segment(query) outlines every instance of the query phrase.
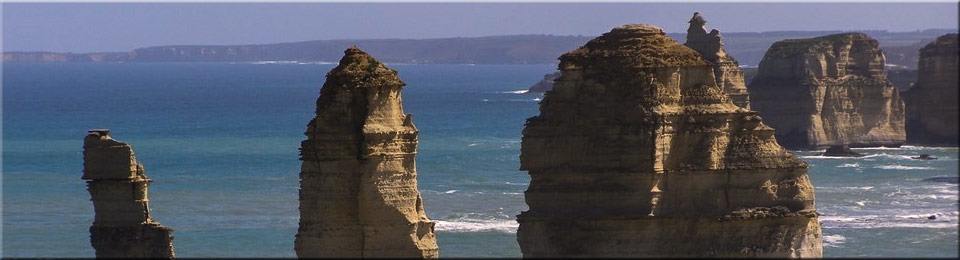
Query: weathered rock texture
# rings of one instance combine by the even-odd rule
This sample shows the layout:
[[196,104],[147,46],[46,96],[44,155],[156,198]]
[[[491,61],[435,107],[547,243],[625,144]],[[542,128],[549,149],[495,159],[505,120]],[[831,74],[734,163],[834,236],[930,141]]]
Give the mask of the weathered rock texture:
[[438,249],[434,232],[434,223],[427,218],[417,186],[415,159],[419,132],[412,122],[412,116],[403,112],[400,90],[404,85],[395,72],[356,47],[346,50],[338,66],[328,73],[317,102],[316,117],[307,125],[307,139],[301,143],[300,226],[294,245],[298,257],[438,257]]
[[905,100],[907,111],[907,142],[912,144],[956,146],[960,145],[958,141],[958,119],[960,115],[958,105],[958,65],[958,60],[960,56],[958,52],[958,34],[948,34],[938,38],[920,50],[920,59],[917,83],[905,95]]
[[760,112],[767,124],[776,129],[776,135],[781,144],[790,148],[813,149],[842,144],[847,144],[853,147],[886,146],[898,146],[904,143],[906,135],[904,128],[904,106],[895,87],[888,82],[884,66],[884,56],[876,40],[860,33],[846,33],[808,39],[785,40],[774,43],[764,56],[757,75],[749,85],[752,108]]
[[721,35],[718,30],[714,29],[707,33],[705,28],[706,20],[696,12],[689,22],[690,25],[687,31],[686,41],[685,45],[700,53],[707,62],[712,65],[714,74],[718,85],[721,86],[725,94],[738,106],[749,109],[749,96],[744,78],[744,74],[740,67],[738,62],[725,51]]
[[523,132],[521,166],[532,178],[524,197],[530,209],[518,215],[518,240],[524,257],[617,257],[736,256],[821,257],[821,235],[814,204],[814,192],[806,173],[806,164],[779,146],[774,138],[772,129],[764,125],[756,113],[736,106],[726,97],[714,78],[713,68],[694,51],[666,36],[660,28],[649,25],[625,25],[590,41],[584,46],[560,57],[561,75],[553,89],[544,95],[539,115],[529,119]]
[[84,169],[82,179],[87,180],[87,186],[92,198],[95,212],[95,219],[90,229],[91,241],[97,257],[120,258],[140,257],[157,258],[174,258],[172,229],[162,226],[151,218],[149,209],[148,186],[151,181],[146,175],[143,166],[138,162],[130,145],[115,140],[110,137],[109,130],[91,130],[84,140]]

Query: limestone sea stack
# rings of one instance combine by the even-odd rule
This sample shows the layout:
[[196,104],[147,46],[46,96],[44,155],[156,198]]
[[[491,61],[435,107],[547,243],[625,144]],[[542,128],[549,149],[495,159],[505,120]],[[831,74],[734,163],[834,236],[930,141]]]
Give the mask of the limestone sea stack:
[[771,128],[764,125],[757,113],[733,105],[715,79],[713,67],[695,51],[673,40],[657,26],[635,24],[619,27],[560,57],[560,76],[540,104],[540,115],[528,119],[523,133],[520,168],[527,171],[532,179],[524,197],[530,209],[519,214],[518,242],[524,257],[730,257],[753,256],[778,257],[820,257],[822,252],[820,228],[814,202],[814,191],[806,172],[806,164],[778,145]]
[[816,149],[845,144],[852,147],[899,146],[904,143],[906,136],[905,130],[904,107],[897,90],[888,80],[885,70],[885,59],[877,41],[861,33],[846,33],[807,39],[793,39],[776,42],[769,48],[760,64],[758,73],[748,86],[752,106],[776,132],[777,139],[785,147],[799,149]]
[[687,31],[686,41],[685,45],[700,53],[707,62],[712,65],[716,81],[733,103],[740,107],[746,108],[750,109],[750,102],[746,84],[744,78],[744,74],[737,61],[725,51],[721,35],[718,30],[714,29],[707,33],[705,27],[706,21],[699,13],[695,13],[689,22],[690,25]]
[[151,218],[149,206],[148,187],[151,180],[147,177],[143,166],[138,162],[130,145],[114,140],[106,129],[94,129],[84,138],[84,167],[82,179],[87,180],[87,188],[91,196],[95,212],[94,221],[90,229],[92,245],[98,258],[174,258],[172,229],[162,226]]
[[920,60],[918,66],[918,76],[917,83],[905,93],[905,99],[907,115],[907,143],[925,145],[948,146],[960,146],[958,139],[958,119],[960,115],[958,104],[958,76],[958,60],[960,56],[958,52],[958,34],[954,33],[941,36],[920,50]]
[[300,257],[403,257],[434,258],[439,255],[434,231],[434,223],[427,218],[417,186],[415,159],[418,141],[418,131],[412,122],[412,116],[404,113],[401,97],[401,88],[405,85],[394,71],[356,47],[347,49],[338,66],[329,72],[316,103],[316,114],[306,128],[307,139],[301,143],[300,204],[300,225],[295,241],[295,252]]

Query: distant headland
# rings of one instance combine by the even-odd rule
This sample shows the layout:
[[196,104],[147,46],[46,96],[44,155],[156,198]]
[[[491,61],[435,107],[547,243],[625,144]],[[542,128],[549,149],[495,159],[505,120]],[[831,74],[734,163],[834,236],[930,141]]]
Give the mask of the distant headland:
[[[339,59],[343,49],[355,44],[388,63],[435,64],[556,64],[558,55],[581,46],[595,36],[519,35],[502,36],[413,39],[322,40],[282,43],[241,45],[176,45],[145,47],[123,52],[68,53],[39,51],[31,52],[3,52],[3,62],[247,62],[270,61],[334,62]],[[839,33],[844,31],[776,31],[772,32],[736,32],[724,33],[725,49],[744,66],[757,66],[769,46],[774,42],[785,39],[814,37]],[[910,32],[860,31],[878,40],[886,53],[887,63],[891,66],[899,66],[912,69],[918,61],[918,50],[938,36],[955,31],[950,29],[929,29]],[[680,40],[686,38],[686,33],[669,33],[670,37]]]

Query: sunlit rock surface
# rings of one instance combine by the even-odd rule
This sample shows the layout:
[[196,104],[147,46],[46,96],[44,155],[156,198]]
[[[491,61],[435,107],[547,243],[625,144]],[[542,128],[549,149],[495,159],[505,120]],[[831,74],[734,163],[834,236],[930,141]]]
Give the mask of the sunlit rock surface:
[[706,21],[699,13],[695,13],[689,22],[690,25],[687,32],[685,45],[700,53],[707,62],[712,65],[717,84],[722,87],[725,94],[730,98],[732,102],[738,106],[749,109],[750,105],[749,96],[744,78],[744,74],[738,63],[734,58],[727,54],[719,31],[715,29],[707,33],[705,27]]
[[295,241],[295,252],[300,257],[438,257],[438,249],[434,232],[434,223],[427,218],[417,186],[415,159],[419,132],[412,122],[412,116],[403,112],[400,89],[405,85],[394,71],[359,49],[351,48],[346,50],[338,66],[328,73],[317,102],[316,115],[307,126],[306,140],[301,143],[300,206],[300,225]]
[[98,258],[174,258],[172,229],[162,226],[151,218],[149,206],[148,187],[151,180],[146,176],[144,168],[137,160],[130,145],[114,140],[106,129],[94,129],[84,138],[84,167],[82,179],[87,180],[87,188],[91,196],[95,212],[94,221],[90,229],[92,245]]
[[760,65],[758,73],[749,86],[752,108],[760,113],[766,123],[775,129],[778,142],[790,148],[813,149],[845,144],[854,147],[887,146],[900,146],[906,139],[904,111],[904,105],[896,88],[888,81],[884,67],[885,59],[877,41],[861,33],[846,33],[808,39],[785,40],[774,43],[766,53]]
[[815,209],[813,188],[806,173],[807,165],[779,146],[770,127],[765,126],[756,113],[732,104],[715,80],[713,67],[695,51],[667,37],[659,27],[634,24],[619,27],[562,56],[559,66],[561,74],[552,90],[546,93],[540,105],[540,114],[529,119],[523,132],[520,169],[528,171],[531,181],[524,198],[530,209],[519,214],[518,241],[524,257],[688,257],[713,256],[820,257],[822,251],[820,227]]

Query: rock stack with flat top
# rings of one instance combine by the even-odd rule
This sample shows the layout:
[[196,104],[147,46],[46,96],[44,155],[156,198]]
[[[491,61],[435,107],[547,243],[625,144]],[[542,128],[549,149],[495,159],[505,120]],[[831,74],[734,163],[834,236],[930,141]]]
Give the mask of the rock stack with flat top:
[[923,145],[946,146],[960,146],[960,127],[958,127],[958,118],[960,118],[960,107],[958,103],[960,92],[958,60],[960,60],[960,52],[958,46],[958,34],[954,33],[941,36],[920,50],[920,60],[918,66],[918,76],[917,83],[905,93],[905,99],[907,114],[907,143]]
[[151,218],[149,204],[148,187],[151,180],[146,176],[144,168],[137,160],[130,145],[114,140],[106,129],[94,129],[84,138],[84,167],[82,179],[87,181],[88,190],[91,195],[95,212],[94,221],[90,229],[92,245],[98,258],[174,258],[172,229],[162,226]]
[[778,145],[772,129],[766,126],[756,112],[741,108],[732,103],[715,80],[713,67],[695,51],[674,41],[657,26],[635,24],[619,27],[560,57],[560,75],[552,91],[546,93],[540,105],[540,114],[529,119],[523,132],[520,169],[528,171],[531,180],[524,197],[530,209],[519,214],[518,242],[524,257],[819,257],[822,251],[820,228],[814,202],[814,191],[807,174],[807,165]]
[[749,96],[744,78],[744,74],[737,61],[725,51],[721,35],[718,30],[714,29],[707,33],[705,28],[706,20],[698,13],[694,13],[694,16],[690,19],[686,39],[685,45],[700,53],[707,62],[712,65],[716,81],[733,103],[740,107],[750,109],[750,104]]
[[346,51],[338,66],[329,72],[316,103],[316,114],[306,128],[307,139],[301,143],[300,204],[300,225],[295,241],[295,250],[298,257],[401,257],[434,258],[439,255],[434,231],[434,223],[427,218],[417,186],[415,159],[418,141],[418,131],[412,122],[412,116],[404,113],[401,98],[401,89],[405,84],[398,78],[397,73],[358,48],[351,48]]
[[862,33],[846,33],[807,39],[793,39],[776,42],[769,48],[760,64],[758,73],[748,86],[752,108],[760,112],[767,124],[776,129],[777,140],[787,148],[804,149],[819,149],[834,145],[847,145],[851,147],[900,146],[906,139],[904,111],[904,105],[896,88],[888,81],[885,69],[885,59],[877,41]]

